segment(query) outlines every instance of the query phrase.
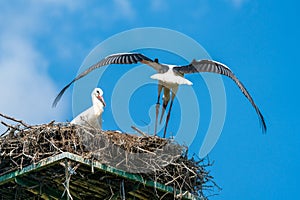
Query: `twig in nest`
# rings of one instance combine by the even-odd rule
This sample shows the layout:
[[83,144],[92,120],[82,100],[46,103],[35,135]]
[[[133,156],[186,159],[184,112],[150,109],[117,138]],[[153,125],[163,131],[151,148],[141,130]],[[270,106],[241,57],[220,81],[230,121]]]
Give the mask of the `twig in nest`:
[[44,136],[44,139],[50,143],[53,147],[62,153],[63,151],[59,148],[52,142],[49,140]]
[[143,149],[137,146],[135,148],[141,151],[154,155],[156,155],[156,153]]
[[[117,168],[128,169],[141,173],[142,178],[152,180],[172,187],[181,193],[174,194],[174,198],[180,198],[183,193],[187,191],[199,197],[205,197],[203,191],[214,192],[216,187],[219,188],[213,180],[213,178],[205,168],[211,165],[209,161],[206,164],[203,159],[199,161],[193,159],[188,159],[187,152],[187,148],[183,146],[178,146],[168,139],[164,139],[146,134],[133,126],[131,127],[143,136],[132,135],[121,133],[114,131],[103,131],[90,127],[86,126],[63,124],[56,124],[51,122],[48,124],[38,125],[27,128],[19,123],[12,125],[7,124],[7,126],[13,134],[9,134],[4,137],[0,137],[0,174],[6,173],[15,169],[26,166],[47,157],[55,155],[63,151],[73,153],[90,159],[93,158],[97,161]],[[73,168],[68,168],[68,174],[71,175],[65,179],[70,182],[70,176],[75,173],[77,166]],[[155,189],[153,194],[158,198],[164,199],[165,196]],[[110,197],[112,200],[117,194],[112,187]],[[64,192],[65,197],[69,195],[66,188]],[[67,181],[63,185],[67,187]]]
[[16,119],[12,117],[5,115],[1,113],[0,112],[0,116],[5,118],[19,123],[28,128],[30,128],[32,127],[21,120]]
[[[2,121],[1,120],[1,124],[2,124],[7,127],[11,129],[20,131],[22,130],[18,128],[18,125],[14,126],[13,126]],[[0,114],[1,114],[1,113],[0,112]],[[1,134],[1,136],[2,136],[2,135]]]
[[[7,127],[7,130],[0,135],[0,137],[1,137],[7,133],[10,129],[11,128]],[[1,121],[2,125],[4,122]]]
[[147,137],[147,134],[142,131],[136,127],[135,126],[131,126],[131,128],[139,133],[145,137]]
[[55,122],[55,120],[53,120],[46,125],[48,126],[52,126]]
[[195,175],[198,175],[196,173],[184,164],[184,162],[181,162],[182,165],[189,171]]
[[173,179],[166,183],[164,184],[167,185],[168,185],[172,183],[178,179],[183,177],[181,176],[183,175],[177,175],[179,176],[175,177],[171,175],[169,176],[174,178]]
[[180,193],[176,195],[177,200],[178,199],[183,199],[181,198],[187,194],[187,191],[183,192],[185,193]]

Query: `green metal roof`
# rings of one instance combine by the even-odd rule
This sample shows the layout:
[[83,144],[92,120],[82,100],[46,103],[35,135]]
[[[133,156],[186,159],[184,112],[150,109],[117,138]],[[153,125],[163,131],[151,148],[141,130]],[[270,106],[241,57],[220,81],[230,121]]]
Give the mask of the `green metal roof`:
[[[149,197],[156,198],[150,195],[164,196],[164,199],[174,199],[174,196],[178,195],[180,191],[174,191],[173,187],[169,186],[150,180],[145,180],[141,175],[131,173],[112,167],[106,165],[94,160],[85,158],[81,156],[67,152],[63,152],[63,153],[43,159],[36,163],[25,167],[19,170],[13,171],[0,176],[0,187],[1,195],[4,195],[5,191],[9,195],[5,188],[12,187],[16,184],[26,190],[26,192],[32,195],[37,195],[42,198],[47,199],[63,199],[68,199],[65,189],[67,183],[72,193],[73,199],[79,199],[83,196],[87,197],[92,196],[100,198],[106,197],[114,194],[113,189],[118,187],[113,180],[118,180],[119,183],[125,180],[126,188],[130,187],[130,190],[127,194],[133,199],[146,199]],[[182,199],[200,199],[187,192],[183,193]],[[69,181],[64,180],[68,177],[66,176],[74,178]],[[42,189],[41,184],[47,185],[46,189]],[[96,195],[92,195],[94,191]],[[73,170],[75,166],[77,169]],[[65,171],[64,169],[69,169]]]

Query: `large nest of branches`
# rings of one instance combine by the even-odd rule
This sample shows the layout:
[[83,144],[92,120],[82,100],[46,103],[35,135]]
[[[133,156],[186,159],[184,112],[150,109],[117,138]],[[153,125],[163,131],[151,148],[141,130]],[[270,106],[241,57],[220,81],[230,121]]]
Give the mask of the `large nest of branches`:
[[85,158],[97,160],[103,164],[132,173],[140,174],[146,179],[150,179],[174,188],[181,191],[187,191],[199,197],[205,197],[206,192],[213,191],[217,187],[207,169],[211,165],[207,159],[200,159],[188,158],[188,152],[186,147],[178,144],[170,139],[166,139],[155,136],[149,136],[141,132],[142,136],[112,131],[102,131],[91,128],[72,125],[68,123],[56,123],[52,122],[48,124],[38,125],[29,125],[21,121],[0,114],[5,117],[18,123],[13,125],[2,122],[1,123],[7,127],[7,132],[0,137],[0,176],[7,173],[39,161],[44,158],[56,155],[65,152],[73,153],[81,156]]

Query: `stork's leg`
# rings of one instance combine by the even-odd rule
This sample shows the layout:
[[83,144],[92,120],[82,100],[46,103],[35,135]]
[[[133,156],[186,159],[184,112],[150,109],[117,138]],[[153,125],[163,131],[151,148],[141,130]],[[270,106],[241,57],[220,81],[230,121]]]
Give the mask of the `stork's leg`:
[[169,119],[170,119],[170,115],[174,99],[178,90],[178,87],[176,87],[172,89],[172,96],[169,109],[166,120],[166,124],[165,125],[163,138],[165,138],[168,125]]
[[161,115],[159,124],[160,123],[161,124],[164,114],[169,102],[170,98],[170,89],[166,87],[162,88],[164,89],[163,104]]
[[160,103],[160,97],[163,86],[159,83],[158,86],[158,97],[156,105],[156,112],[155,125],[154,136],[156,136],[157,132],[157,126],[158,118]]

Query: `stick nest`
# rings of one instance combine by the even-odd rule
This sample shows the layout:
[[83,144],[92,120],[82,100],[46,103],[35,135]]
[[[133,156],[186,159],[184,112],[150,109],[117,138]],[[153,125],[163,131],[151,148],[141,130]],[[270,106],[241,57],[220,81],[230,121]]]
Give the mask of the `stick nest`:
[[19,120],[5,116],[0,113],[2,117],[15,121],[18,124],[12,125],[2,122],[1,123],[7,127],[6,135],[0,137],[0,176],[7,173],[37,162],[44,158],[56,155],[65,152],[73,153],[89,159],[93,159],[105,164],[128,172],[140,174],[146,179],[153,180],[166,185],[183,192],[187,191],[201,198],[206,198],[207,194],[214,192],[218,187],[207,169],[211,164],[208,159],[202,159],[188,158],[188,149],[184,146],[182,146],[169,139],[160,138],[156,136],[139,136],[123,133],[116,131],[102,131],[90,128],[72,125],[68,123],[56,123],[52,122],[48,124],[38,125],[31,126]]

